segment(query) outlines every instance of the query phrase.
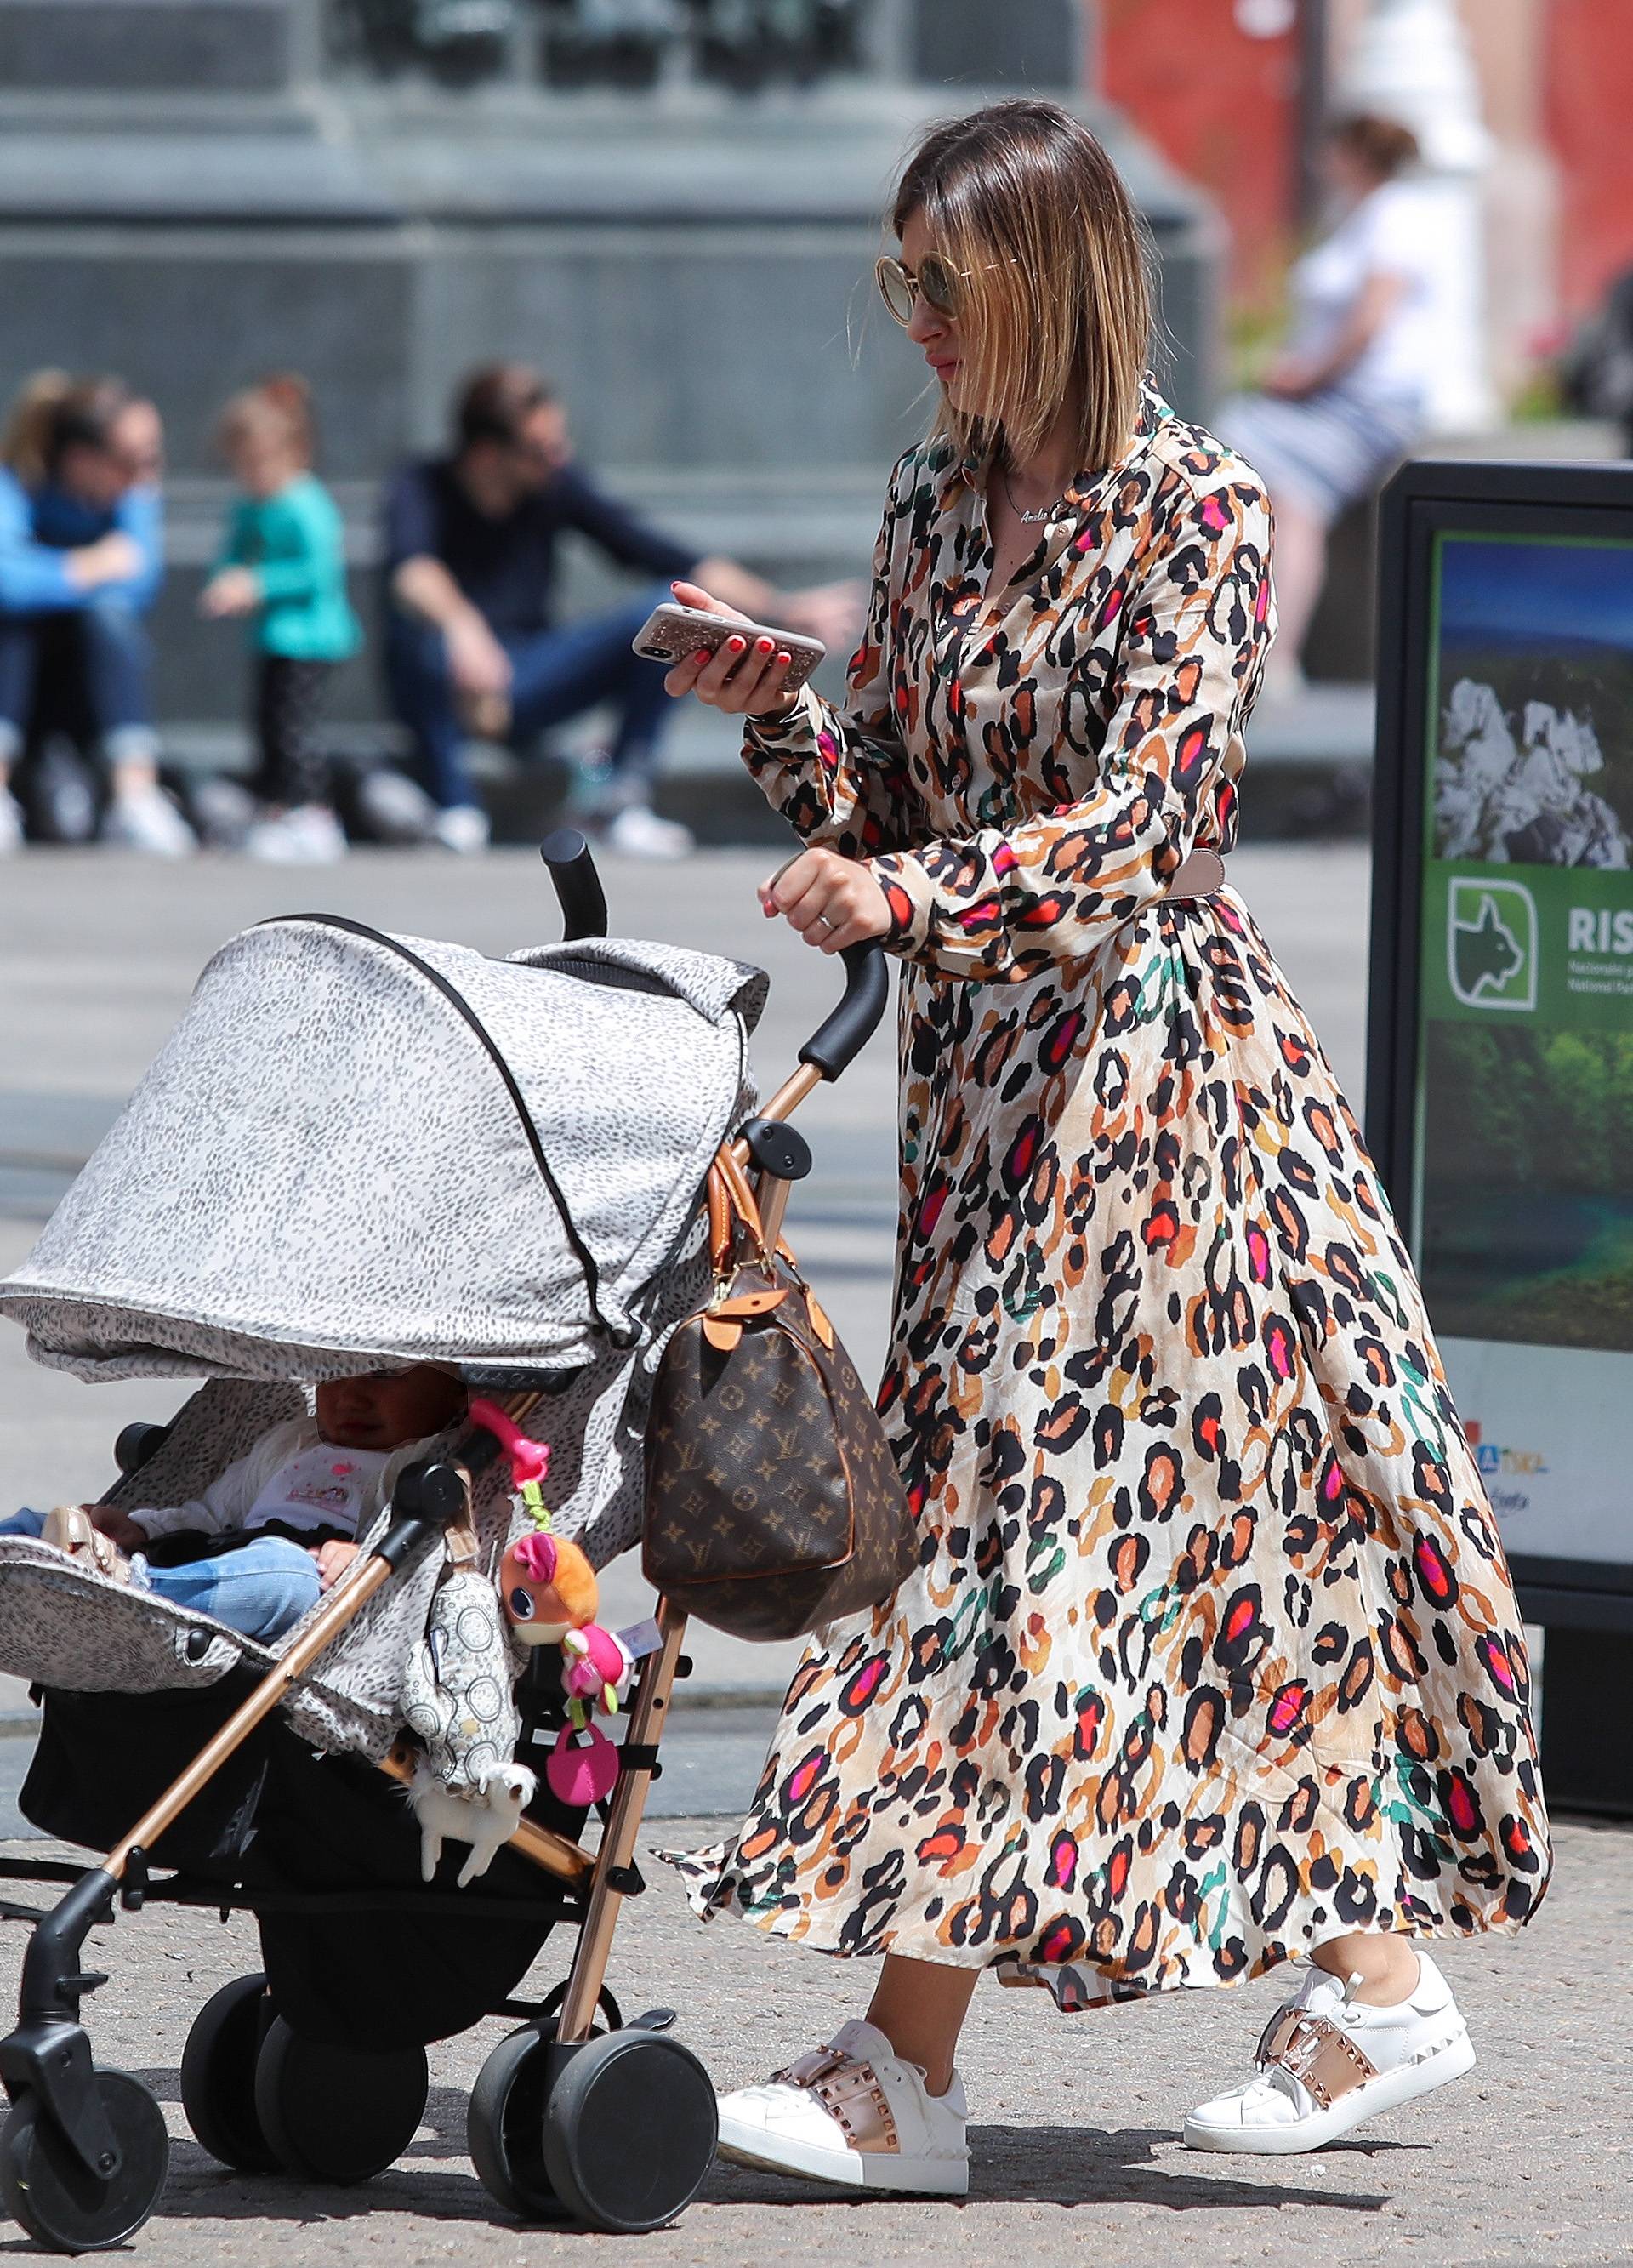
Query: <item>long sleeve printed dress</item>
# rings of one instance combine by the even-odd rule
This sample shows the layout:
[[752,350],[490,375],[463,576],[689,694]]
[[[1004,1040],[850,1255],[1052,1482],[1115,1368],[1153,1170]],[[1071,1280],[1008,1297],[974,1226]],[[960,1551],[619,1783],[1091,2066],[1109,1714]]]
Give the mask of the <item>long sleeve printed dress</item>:
[[1521,1924],[1542,1895],[1549,1864],[1519,1621],[1490,1510],[1446,1390],[1413,1271],[1330,1067],[1239,899],[1167,894],[1189,851],[1232,846],[1244,727],[1273,629],[1268,503],[1250,468],[1148,392],[1129,453],[1066,498],[1011,583],[995,593],[981,471],[938,444],[909,453],[894,473],[848,712],[807,692],[786,719],[750,725],[745,761],[805,840],[870,860],[893,909],[887,947],[901,957],[901,1202],[892,1351],[879,1400],[922,1532],[921,1562],[891,1602],[820,1631],[794,1678],[749,1815],[733,1844],[684,1860],[695,1903],[835,1954],[896,1953],[1048,1984],[1063,2007],[1240,1978],[1346,1929],[1464,1933]]

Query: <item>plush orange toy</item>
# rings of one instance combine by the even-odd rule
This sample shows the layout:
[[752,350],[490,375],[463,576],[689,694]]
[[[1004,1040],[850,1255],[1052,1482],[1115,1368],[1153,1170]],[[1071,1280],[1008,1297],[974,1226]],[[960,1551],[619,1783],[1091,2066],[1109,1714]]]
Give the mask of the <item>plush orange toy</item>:
[[539,1530],[522,1537],[507,1550],[501,1562],[499,1585],[504,1613],[516,1639],[524,1645],[562,1644],[570,1634],[596,1622],[600,1594],[595,1574],[584,1551],[573,1542]]

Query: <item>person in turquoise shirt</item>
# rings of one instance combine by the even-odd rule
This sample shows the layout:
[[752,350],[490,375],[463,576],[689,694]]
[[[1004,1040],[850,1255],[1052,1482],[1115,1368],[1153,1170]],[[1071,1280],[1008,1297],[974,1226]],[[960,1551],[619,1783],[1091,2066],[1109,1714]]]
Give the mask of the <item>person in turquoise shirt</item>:
[[231,514],[219,564],[200,597],[201,611],[208,617],[245,616],[254,656],[254,708],[260,760],[254,786],[263,814],[245,839],[248,855],[284,863],[327,861],[345,855],[345,836],[334,811],[328,764],[315,738],[334,672],[361,644],[360,628],[347,597],[342,519],[313,468],[313,435],[308,389],[297,377],[277,377],[241,392],[228,402],[217,427],[218,444],[242,490]]

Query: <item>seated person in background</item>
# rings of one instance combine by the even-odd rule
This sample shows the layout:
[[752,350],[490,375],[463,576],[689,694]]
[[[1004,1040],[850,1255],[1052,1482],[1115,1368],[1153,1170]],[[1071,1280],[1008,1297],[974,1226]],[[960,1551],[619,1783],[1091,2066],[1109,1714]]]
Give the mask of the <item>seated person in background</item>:
[[1325,172],[1339,217],[1329,232],[1291,270],[1294,333],[1259,391],[1222,403],[1213,428],[1257,470],[1270,495],[1276,526],[1276,592],[1280,629],[1264,677],[1266,696],[1289,698],[1302,690],[1299,654],[1325,579],[1328,529],[1350,505],[1374,495],[1424,430],[1440,345],[1446,330],[1450,252],[1439,206],[1409,178],[1420,152],[1410,129],[1381,115],[1357,114],[1338,122],[1328,141]]
[[[458,394],[453,454],[402,468],[386,496],[385,541],[388,614],[386,662],[394,708],[416,737],[421,779],[439,807],[438,838],[451,850],[474,852],[486,845],[489,824],[466,768],[462,743],[467,731],[523,747],[540,733],[606,701],[618,712],[606,784],[587,820],[613,848],[636,856],[680,857],[692,846],[688,830],[653,814],[651,799],[661,733],[669,714],[662,666],[632,653],[632,638],[674,579],[693,578],[751,616],[818,637],[831,646],[848,643],[861,613],[857,592],[846,584],[783,595],[743,568],[669,539],[601,492],[570,455],[564,412],[538,373],[522,364],[501,364],[474,372]],[[564,628],[553,623],[557,539],[567,529],[583,534],[621,565],[660,581],[612,611]]]
[[100,834],[106,843],[162,856],[183,856],[195,847],[191,830],[157,783],[158,741],[151,699],[151,647],[143,621],[162,582],[162,509],[158,483],[160,438],[156,411],[113,378],[77,381],[46,372],[23,388],[4,438],[0,472],[0,853],[21,843],[21,814],[9,791],[10,773],[36,719],[59,724],[89,748],[106,771],[109,797]]
[[[435,1365],[419,1364],[406,1370],[346,1378],[317,1386],[315,1415],[274,1426],[193,1501],[126,1513],[107,1506],[68,1506],[48,1514],[26,1510],[0,1521],[0,1535],[26,1535],[57,1544],[99,1572],[261,1640],[276,1638],[302,1617],[357,1557],[362,1535],[387,1500],[400,1474],[467,1407],[467,1391],[461,1380]],[[185,1536],[200,1540],[200,1554],[178,1565],[153,1565],[144,1554],[151,1543]]]

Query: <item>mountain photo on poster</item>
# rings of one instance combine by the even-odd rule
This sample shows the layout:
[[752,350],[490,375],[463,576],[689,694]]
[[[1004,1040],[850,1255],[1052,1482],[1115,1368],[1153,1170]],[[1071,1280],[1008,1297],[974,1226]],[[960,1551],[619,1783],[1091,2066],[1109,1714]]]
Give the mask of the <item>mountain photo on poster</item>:
[[1447,537],[1440,545],[1438,636],[1438,730],[1434,764],[1433,853],[1438,858],[1628,869],[1633,850],[1633,544],[1480,541]]
[[1418,1241],[1424,1285],[1437,1330],[1466,1339],[1633,1351],[1633,543],[1446,535],[1440,539],[1428,787],[1429,889],[1445,923],[1424,939]]

